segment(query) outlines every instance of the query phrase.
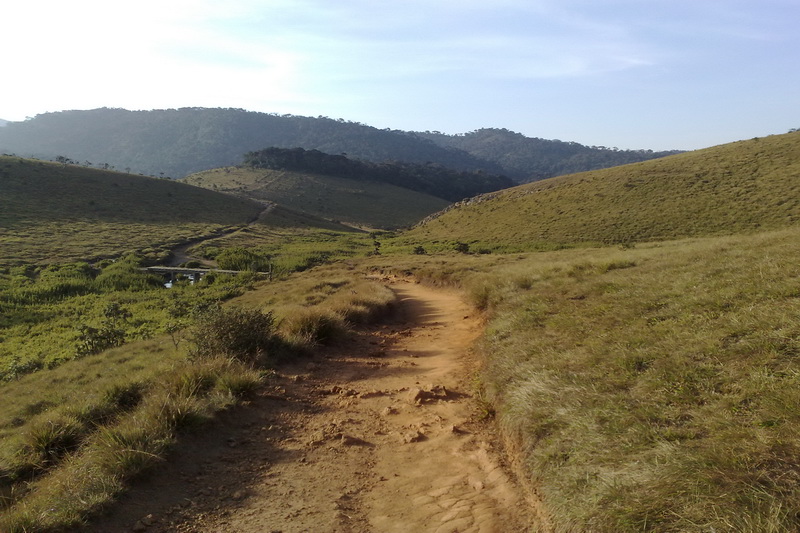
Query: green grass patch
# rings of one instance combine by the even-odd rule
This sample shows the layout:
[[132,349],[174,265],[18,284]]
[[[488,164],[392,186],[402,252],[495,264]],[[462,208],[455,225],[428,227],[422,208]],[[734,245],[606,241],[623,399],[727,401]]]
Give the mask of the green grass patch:
[[66,361],[101,351],[131,341],[145,339],[181,328],[206,307],[242,293],[252,281],[248,274],[234,275],[217,274],[194,285],[179,282],[171,289],[164,289],[162,279],[142,271],[140,259],[130,256],[99,269],[81,263],[0,270],[0,339],[0,380],[10,380],[24,374],[54,367]]

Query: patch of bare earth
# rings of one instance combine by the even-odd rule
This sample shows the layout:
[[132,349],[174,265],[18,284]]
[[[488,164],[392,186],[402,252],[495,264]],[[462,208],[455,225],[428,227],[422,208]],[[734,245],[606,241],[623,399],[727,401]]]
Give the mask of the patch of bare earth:
[[136,531],[157,532],[515,532],[531,528],[531,508],[506,472],[497,453],[490,425],[482,421],[471,394],[474,363],[468,351],[482,327],[457,294],[405,282],[393,283],[400,302],[396,314],[382,325],[362,332],[295,367],[282,369],[277,379],[244,407],[235,409],[181,444],[181,453],[143,480],[106,516],[100,517],[89,530],[96,532]]

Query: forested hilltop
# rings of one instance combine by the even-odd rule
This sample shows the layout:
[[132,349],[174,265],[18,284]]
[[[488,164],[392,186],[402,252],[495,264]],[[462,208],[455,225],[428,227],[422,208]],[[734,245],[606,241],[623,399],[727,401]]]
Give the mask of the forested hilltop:
[[[346,153],[348,157],[372,162],[399,161],[414,163],[433,163],[457,170],[481,170],[493,174],[504,174],[521,182],[562,173],[562,168],[574,171],[609,166],[658,157],[659,153],[618,151],[526,137],[520,134],[494,135],[490,144],[481,132],[499,132],[508,130],[482,130],[461,136],[382,129],[340,119],[270,114],[234,109],[189,108],[143,111],[102,108],[45,113],[22,122],[10,122],[0,130],[0,152],[49,159],[62,156],[83,164],[158,176],[179,178],[198,171],[239,164],[244,153],[269,147],[314,149],[330,154]],[[575,150],[583,154],[576,158]]]
[[527,137],[521,134],[506,129],[486,128],[459,135],[448,135],[436,132],[418,133],[421,137],[431,140],[441,146],[462,150],[478,158],[500,165],[508,175],[520,182],[528,182],[555,176],[605,168],[657,158],[675,154],[681,151],[623,150],[601,146],[586,146],[578,143]]
[[306,150],[301,148],[285,149],[273,147],[245,154],[245,165],[250,167],[277,170],[290,170],[343,178],[381,182],[424,193],[453,202],[481,194],[511,187],[515,182],[504,176],[494,175],[481,171],[456,171],[435,163],[419,164],[395,162],[391,163],[374,163],[350,159],[343,155],[326,154],[317,150]]
[[379,129],[361,124],[321,117],[316,118],[251,112],[238,109],[217,109],[189,108],[146,111],[102,108],[88,111],[69,111],[42,114],[23,122],[10,123],[0,131],[0,150],[25,157],[32,156],[51,159],[61,155],[82,163],[108,164],[120,170],[129,168],[132,172],[179,178],[198,171],[239,164],[244,153],[269,147],[316,149],[331,154],[347,153],[351,157],[372,161],[397,160],[422,163],[430,161],[455,169],[481,169],[497,173],[503,172],[498,165],[486,162],[459,150],[445,148],[409,133]]

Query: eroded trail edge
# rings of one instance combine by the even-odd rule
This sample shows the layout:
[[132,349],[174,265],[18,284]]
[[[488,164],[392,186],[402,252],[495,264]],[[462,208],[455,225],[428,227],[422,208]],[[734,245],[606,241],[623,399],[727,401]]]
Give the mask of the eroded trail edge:
[[368,532],[487,532],[526,531],[529,524],[528,507],[504,467],[495,448],[497,441],[472,399],[475,362],[469,351],[482,326],[456,293],[403,281],[390,284],[398,297],[398,310],[392,318],[293,368],[285,368],[251,404],[237,409],[203,431],[203,438],[183,443],[181,455],[132,491],[112,514],[95,523],[94,531]]

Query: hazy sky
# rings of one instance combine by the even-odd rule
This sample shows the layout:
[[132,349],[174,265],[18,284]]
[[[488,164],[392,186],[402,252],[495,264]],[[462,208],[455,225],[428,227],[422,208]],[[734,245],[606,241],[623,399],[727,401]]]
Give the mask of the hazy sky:
[[17,121],[43,112],[104,107],[151,109],[187,107],[231,107],[257,111],[342,118],[382,128],[460,133],[484,127],[503,127],[535,137],[625,148],[693,149],[800,128],[800,0],[141,0],[126,3],[107,0],[27,0],[4,5],[0,22],[3,76],[0,85],[0,118]]

